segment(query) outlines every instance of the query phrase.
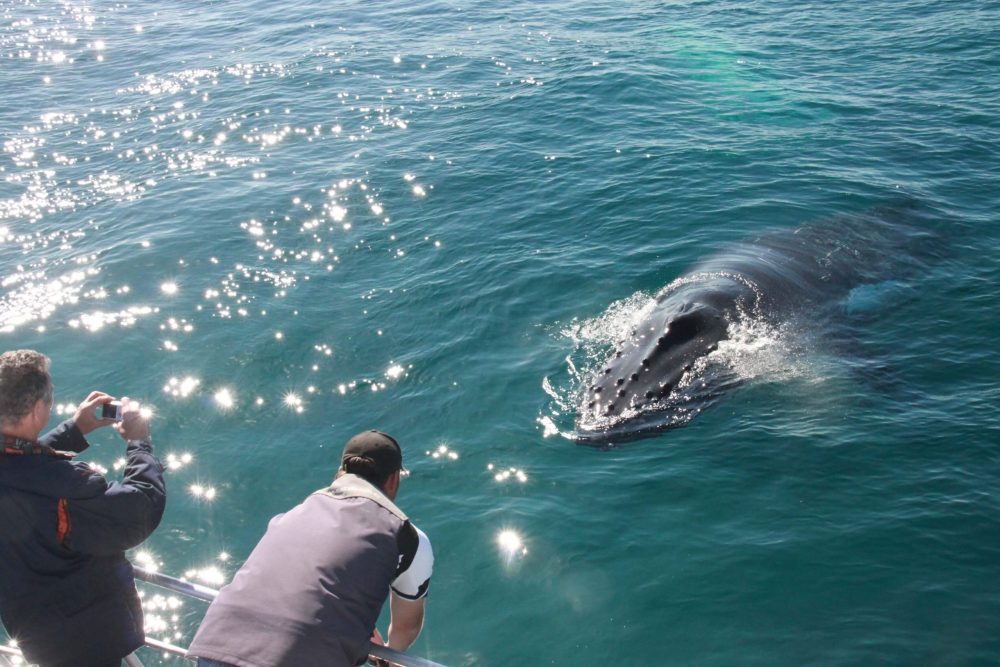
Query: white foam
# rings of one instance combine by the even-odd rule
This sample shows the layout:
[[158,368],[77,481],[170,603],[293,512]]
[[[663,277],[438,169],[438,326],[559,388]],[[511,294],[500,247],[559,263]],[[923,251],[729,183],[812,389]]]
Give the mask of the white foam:
[[742,381],[749,381],[761,378],[786,377],[803,374],[804,370],[801,356],[798,352],[800,342],[789,326],[776,326],[760,320],[745,320],[729,324],[728,332],[729,338],[720,342],[717,349],[705,358],[708,363],[722,363]]
[[[611,416],[588,410],[577,413],[587,384],[607,358],[610,349],[650,316],[658,300],[641,292],[614,303],[603,314],[588,320],[576,321],[560,330],[560,335],[573,341],[575,348],[566,358],[565,374],[543,378],[542,387],[552,400],[548,413],[539,417],[538,421],[546,437],[558,435],[572,439],[576,428],[587,431],[607,430],[647,414],[662,413],[664,426],[686,424],[705,407],[704,399],[740,384],[767,382],[783,382],[793,378],[804,378],[811,383],[821,381],[823,364],[814,364],[811,340],[800,328],[788,323],[776,325],[747,312],[741,312],[736,321],[729,324],[728,338],[720,342],[717,349],[698,359],[684,376],[670,396],[639,408],[631,407]],[[681,282],[675,281],[665,291],[680,286]]]

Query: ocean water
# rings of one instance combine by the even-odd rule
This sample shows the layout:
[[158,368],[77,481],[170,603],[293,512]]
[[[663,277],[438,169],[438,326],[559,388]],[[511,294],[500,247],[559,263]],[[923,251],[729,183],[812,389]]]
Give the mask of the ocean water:
[[[450,665],[576,665],[995,664],[1000,658],[1000,298],[1000,84],[1000,4],[983,1],[797,3],[786,0],[636,2],[414,0],[407,3],[212,1],[90,3],[0,0],[0,346],[37,348],[51,356],[61,417],[94,388],[139,399],[154,410],[154,444],[168,466],[169,506],[160,528],[132,557],[166,573],[218,586],[231,577],[274,516],[331,480],[343,440],[359,430],[378,427],[400,438],[409,470],[398,500],[433,541],[437,558],[425,630],[411,652]],[[681,427],[612,448],[580,446],[570,438],[582,385],[654,294],[707,256],[761,233],[857,215],[874,207],[895,207],[930,239],[932,262],[845,294],[837,315],[803,332],[751,327],[735,339],[731,360],[744,383]],[[142,584],[150,636],[186,646],[205,607]],[[111,432],[96,432],[86,458],[115,476],[123,448]],[[183,661],[143,649],[146,665],[181,665]]]

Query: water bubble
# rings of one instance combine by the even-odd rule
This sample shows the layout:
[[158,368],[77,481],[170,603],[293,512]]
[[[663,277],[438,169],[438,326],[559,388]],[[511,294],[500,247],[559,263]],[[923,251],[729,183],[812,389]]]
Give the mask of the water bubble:
[[191,485],[189,488],[189,492],[195,497],[211,501],[215,499],[217,492],[215,487],[209,486],[205,486],[196,483]]
[[143,549],[133,554],[133,560],[144,569],[156,572],[158,568],[156,559],[150,551]]
[[235,398],[231,391],[227,388],[221,388],[214,395],[214,400],[222,410],[229,410],[233,408],[235,404]]
[[[497,472],[495,472],[493,476],[495,481],[499,483],[503,483],[513,479],[521,483],[526,483],[528,478],[524,470],[514,467],[510,467]],[[495,467],[492,463],[487,466],[487,470],[491,472],[495,471]]]
[[190,580],[197,580],[203,583],[218,587],[226,583],[226,577],[222,570],[213,565],[206,567],[188,570],[184,573],[184,578]]
[[188,376],[183,378],[171,377],[164,387],[164,392],[175,397],[185,398],[189,396],[197,389],[200,384],[200,380],[192,376]]
[[452,450],[445,444],[441,444],[432,452],[431,450],[425,453],[435,459],[442,459],[457,460],[459,457],[458,453]]
[[304,404],[302,398],[297,394],[293,392],[289,392],[284,396],[283,403],[289,408],[300,414],[304,412]]
[[515,531],[511,529],[503,529],[497,535],[496,540],[504,559],[509,563],[517,558],[521,558],[527,555],[528,551],[521,536]]
[[189,453],[185,453],[179,454],[170,453],[165,456],[165,461],[167,469],[173,471],[179,470],[193,461],[193,456]]

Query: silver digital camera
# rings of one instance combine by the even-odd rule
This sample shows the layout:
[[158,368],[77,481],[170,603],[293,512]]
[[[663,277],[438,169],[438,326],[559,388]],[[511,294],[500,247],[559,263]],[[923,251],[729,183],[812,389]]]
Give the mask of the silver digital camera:
[[100,405],[98,412],[99,412],[98,417],[101,419],[112,419],[115,421],[122,421],[122,405],[120,401],[113,401]]

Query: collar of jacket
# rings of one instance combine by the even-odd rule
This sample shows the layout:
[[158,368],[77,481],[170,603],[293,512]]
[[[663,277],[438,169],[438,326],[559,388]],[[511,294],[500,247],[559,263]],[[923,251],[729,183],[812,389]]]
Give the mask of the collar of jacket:
[[58,450],[33,440],[28,440],[4,434],[3,437],[3,447],[0,451],[0,456],[12,456],[39,455],[48,456],[65,459],[71,459],[75,457],[74,453]]
[[336,478],[330,486],[314,493],[324,494],[334,498],[365,498],[374,502],[398,517],[401,521],[408,521],[407,515],[397,506],[378,488],[357,475],[347,473]]

